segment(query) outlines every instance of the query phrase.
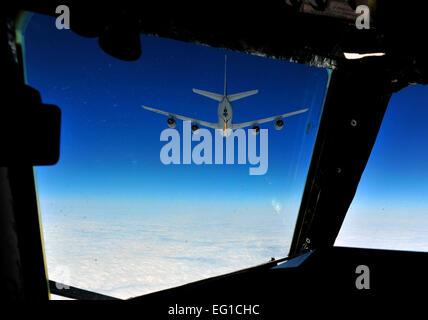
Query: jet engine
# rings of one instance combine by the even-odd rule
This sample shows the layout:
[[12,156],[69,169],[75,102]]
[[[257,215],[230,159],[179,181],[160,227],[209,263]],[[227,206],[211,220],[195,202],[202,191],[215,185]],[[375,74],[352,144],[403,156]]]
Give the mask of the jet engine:
[[252,129],[252,134],[256,135],[259,134],[260,130],[260,127],[258,126],[254,126]]
[[193,133],[196,134],[198,133],[199,129],[198,125],[194,124],[193,124],[191,128]]
[[284,121],[282,119],[278,119],[280,120],[277,120],[275,124],[275,128],[276,130],[280,130],[282,129],[284,125]]
[[175,128],[176,126],[176,122],[173,118],[169,118],[167,121],[167,123],[170,129],[171,128]]

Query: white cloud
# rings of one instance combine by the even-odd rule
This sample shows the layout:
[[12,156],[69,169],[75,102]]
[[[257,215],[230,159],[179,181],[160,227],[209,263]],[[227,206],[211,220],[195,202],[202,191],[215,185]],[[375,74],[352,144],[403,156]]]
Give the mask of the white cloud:
[[396,250],[417,251],[428,251],[428,236],[427,215],[423,212],[411,213],[412,210],[406,209],[401,210],[393,209],[380,210],[375,208],[369,209],[363,209],[353,206],[348,212],[338,236],[335,242],[335,246],[343,246],[367,248]]
[[273,256],[277,258],[286,256],[289,248],[287,233],[279,218],[259,217],[245,217],[238,221],[223,219],[216,223],[205,217],[173,218],[150,217],[110,219],[96,219],[68,216],[43,215],[44,236],[49,278],[58,281],[67,276],[69,285],[121,298],[128,298],[180,285],[194,281],[222,274],[266,262]]

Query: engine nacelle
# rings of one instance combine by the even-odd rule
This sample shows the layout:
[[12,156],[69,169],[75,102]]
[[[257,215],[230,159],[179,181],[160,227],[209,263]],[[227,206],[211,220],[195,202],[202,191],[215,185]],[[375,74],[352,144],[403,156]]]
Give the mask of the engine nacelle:
[[259,126],[255,126],[251,129],[253,130],[251,131],[253,135],[255,135],[259,134],[260,130],[260,127]]
[[175,119],[171,118],[170,117],[167,121],[167,123],[169,127],[170,128],[174,128],[176,127],[176,123]]
[[284,125],[284,121],[282,119],[278,119],[280,120],[277,120],[275,124],[275,128],[276,130],[280,130],[282,129]]
[[199,130],[199,126],[195,124],[193,124],[191,128],[193,133],[196,134],[198,134]]

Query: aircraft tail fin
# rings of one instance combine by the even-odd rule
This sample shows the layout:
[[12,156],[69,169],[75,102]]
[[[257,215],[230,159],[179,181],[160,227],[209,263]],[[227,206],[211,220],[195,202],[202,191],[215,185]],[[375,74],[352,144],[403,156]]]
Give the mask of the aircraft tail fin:
[[234,101],[250,96],[258,93],[258,90],[250,90],[252,91],[248,91],[234,94],[230,95],[227,96],[229,101],[231,102]]
[[219,101],[219,102],[223,100],[224,96],[220,94],[210,92],[202,90],[196,89],[192,89],[194,93],[207,97],[214,100]]
[[194,93],[201,95],[220,102],[225,98],[223,97],[227,97],[230,102],[238,100],[258,93],[258,90],[254,90],[228,95],[227,92],[227,56],[225,55],[224,77],[224,93],[223,95],[206,91],[197,89],[192,89]]

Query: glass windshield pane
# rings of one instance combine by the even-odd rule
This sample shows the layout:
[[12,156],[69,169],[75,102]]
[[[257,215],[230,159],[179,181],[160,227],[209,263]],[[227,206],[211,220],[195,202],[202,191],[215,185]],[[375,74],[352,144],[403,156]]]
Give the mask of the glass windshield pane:
[[355,197],[347,214],[335,244],[341,246],[418,251],[428,251],[428,151],[427,147],[428,135],[428,128],[426,124],[428,113],[427,103],[428,99],[428,88],[421,85],[406,88],[392,96],[370,158],[363,174]]
[[[59,105],[62,110],[61,152],[59,163],[54,166],[35,168],[42,217],[49,279],[120,298],[127,298],[234,271],[287,256],[322,111],[329,75],[327,70],[293,63],[145,35],[141,36],[143,54],[137,62],[124,62],[108,56],[99,47],[96,39],[83,38],[68,30],[56,30],[53,17],[32,15],[25,32],[25,58],[28,83],[40,91],[44,102]],[[276,118],[259,124],[252,122],[241,130],[237,124],[283,115],[295,111],[302,112],[282,119],[284,124]],[[168,113],[192,118],[200,131],[193,135],[190,124]],[[227,103],[225,103],[225,54],[227,58]],[[142,105],[166,111],[166,115],[143,109]],[[227,152],[231,128],[237,136]],[[252,90],[259,91],[237,96],[233,94]],[[218,138],[215,131],[224,132],[227,137]],[[219,140],[223,146],[223,155],[216,145]],[[254,125],[259,127],[259,135],[253,135]],[[193,88],[217,94],[193,92]]]

